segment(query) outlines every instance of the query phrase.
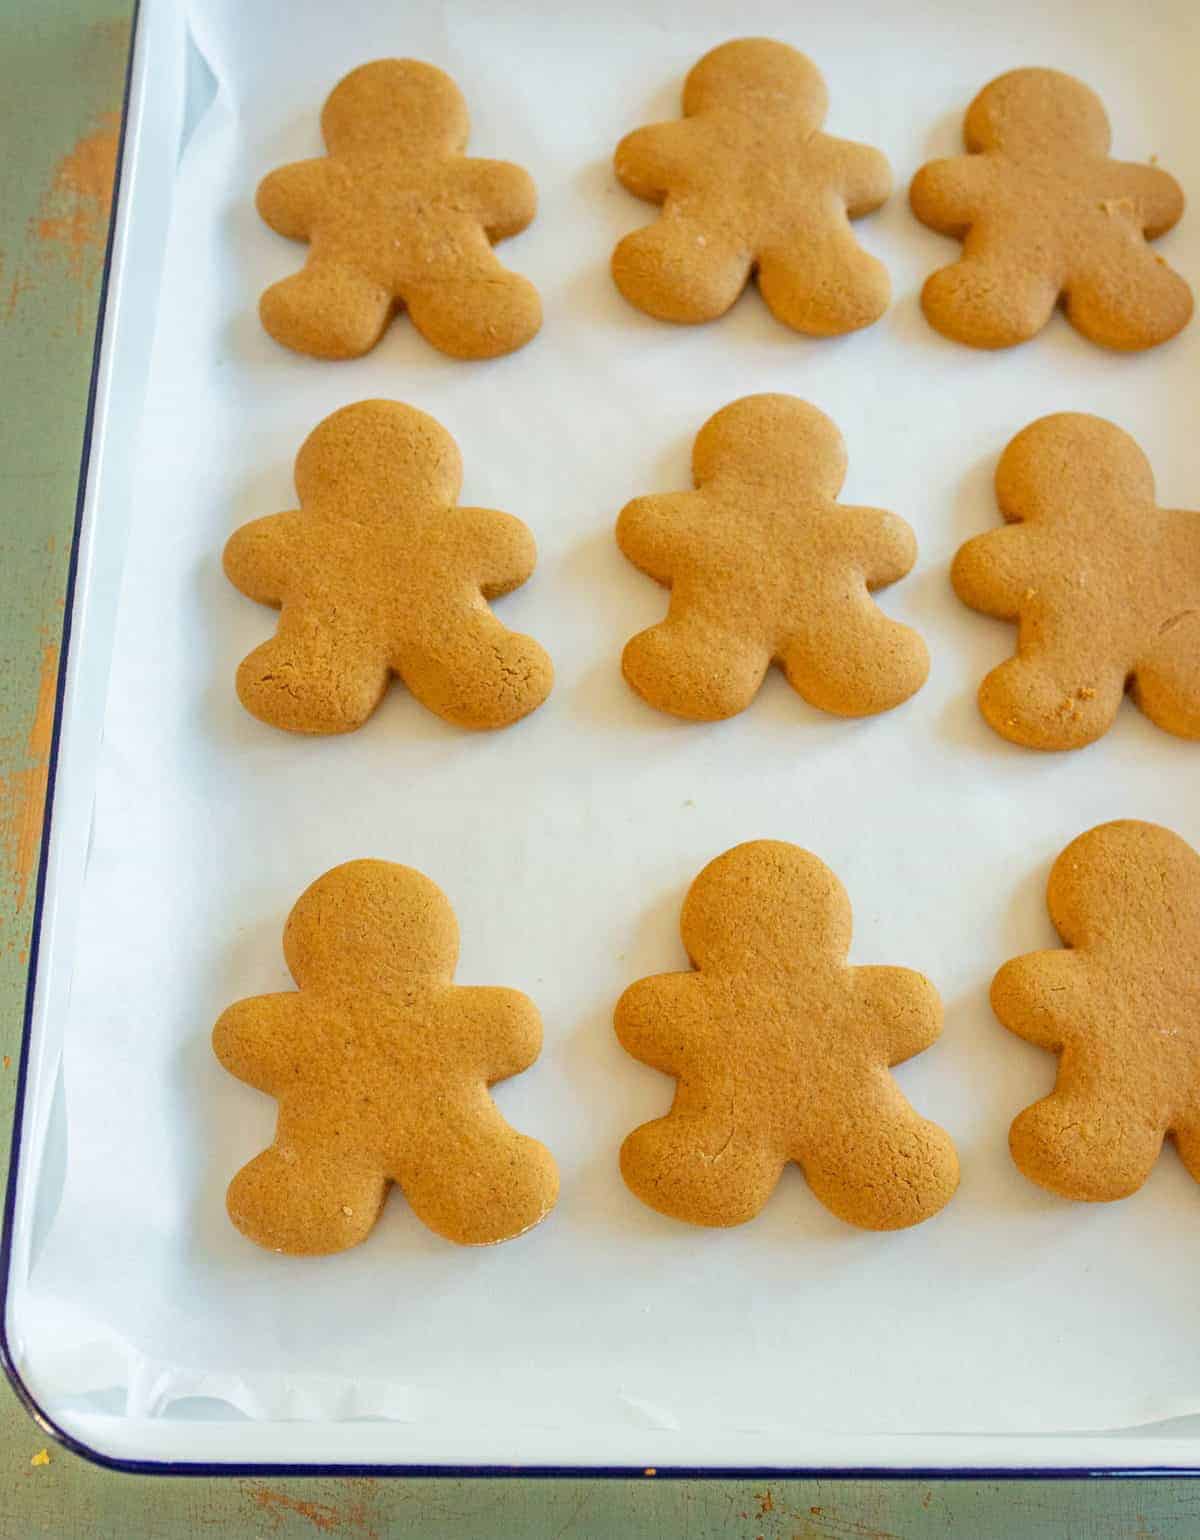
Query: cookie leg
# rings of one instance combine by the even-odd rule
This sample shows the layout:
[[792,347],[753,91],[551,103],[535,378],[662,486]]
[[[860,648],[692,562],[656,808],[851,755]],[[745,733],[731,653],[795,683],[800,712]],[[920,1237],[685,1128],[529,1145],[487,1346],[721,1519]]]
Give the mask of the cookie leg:
[[928,675],[929,659],[925,643],[915,631],[887,617],[872,601],[865,599],[857,603],[845,599],[832,610],[827,624],[813,627],[787,644],[781,660],[791,686],[810,704],[834,714],[853,717],[875,714],[895,707],[918,691]]
[[541,306],[537,291],[530,281],[497,263],[484,274],[443,278],[427,284],[414,284],[405,288],[403,297],[412,322],[424,338],[438,350],[454,358],[477,360],[500,356],[517,350],[536,336],[541,324]]
[[1118,350],[1137,351],[1158,345],[1179,333],[1192,316],[1193,302],[1190,286],[1149,247],[1131,241],[1121,260],[1080,276],[1069,284],[1066,299],[1067,316],[1075,327],[1092,341]]
[[1085,1201],[1113,1201],[1136,1193],[1146,1180],[1161,1150],[1165,1130],[1138,1118],[1129,1103],[1119,1076],[1110,1085],[1092,1087],[1087,1093],[1058,1090],[1021,1112],[1011,1126],[1009,1143],[1014,1162],[1028,1179],[1066,1198]]
[[922,289],[922,306],[929,323],[944,335],[969,345],[987,349],[1004,348],[1032,338],[1047,324],[1059,298],[1059,283],[1036,251],[1025,254],[1006,245],[997,260],[971,253],[969,239],[961,260],[932,274]]
[[695,1224],[718,1227],[738,1225],[756,1217],[777,1185],[785,1161],[757,1137],[754,1120],[739,1126],[729,1097],[681,1086],[671,1114],[640,1126],[626,1138],[619,1154],[622,1177],[635,1196],[659,1213]]
[[843,1110],[832,1106],[819,1134],[797,1150],[796,1158],[816,1198],[838,1218],[865,1229],[884,1230],[905,1228],[927,1220],[942,1209],[957,1189],[959,1174],[957,1154],[949,1135],[941,1127],[918,1116],[889,1077],[865,1080],[853,1102]]
[[689,221],[665,214],[657,222],[625,237],[615,248],[611,264],[614,281],[625,298],[637,308],[657,318],[681,324],[711,321],[730,309],[750,279],[751,256],[734,237],[723,234],[719,222]]
[[[1024,746],[1050,750],[1064,750],[1082,747],[1100,738],[1113,725],[1123,697],[1125,685],[1124,669],[1114,668],[1107,658],[1089,658],[1083,650],[1014,656],[985,677],[979,689],[979,708],[991,727],[1004,738]],[[1103,645],[1105,635],[1101,627],[1096,635]]]
[[1200,739],[1200,610],[1186,610],[1167,621],[1146,657],[1136,667],[1132,691],[1134,700],[1150,719],[1165,730],[1189,739]]
[[655,708],[689,720],[716,721],[738,714],[751,703],[762,684],[770,659],[768,648],[757,639],[748,639],[734,631],[725,631],[681,605],[673,605],[665,621],[632,637],[622,653],[622,672],[633,689]]
[[553,664],[538,643],[528,636],[507,629],[487,608],[473,609],[463,606],[434,613],[425,632],[414,638],[392,662],[411,693],[433,713],[454,724],[481,730],[511,725],[536,709],[548,697],[553,681]]
[[1193,1179],[1200,1182],[1200,1121],[1172,1130],[1172,1138],[1180,1158]]
[[890,298],[890,283],[886,267],[858,244],[847,222],[843,222],[800,246],[764,251],[759,259],[757,279],[763,298],[776,318],[795,330],[808,335],[827,336],[843,334],[871,325],[886,311]]
[[537,1141],[512,1130],[486,1093],[453,1107],[442,1101],[420,1149],[408,1152],[393,1174],[416,1216],[432,1231],[462,1246],[492,1244],[516,1237],[539,1223],[552,1210],[558,1194],[558,1171],[548,1150]]
[[289,1137],[282,1117],[276,1143],[242,1167],[229,1186],[226,1203],[231,1220],[243,1234],[265,1248],[295,1255],[320,1255],[344,1250],[363,1241],[380,1215],[388,1185],[382,1173]]
[[348,265],[319,261],[310,261],[300,272],[268,288],[261,297],[259,311],[263,326],[274,339],[294,351],[326,359],[356,358],[370,351],[379,340],[392,315],[395,304],[389,291]]
[[284,608],[276,636],[250,653],[239,666],[236,678],[237,693],[244,707],[259,720],[289,731],[314,734],[334,734],[353,730],[362,725],[377,707],[387,688],[390,673],[386,663],[359,639],[339,634],[300,612],[293,614]]

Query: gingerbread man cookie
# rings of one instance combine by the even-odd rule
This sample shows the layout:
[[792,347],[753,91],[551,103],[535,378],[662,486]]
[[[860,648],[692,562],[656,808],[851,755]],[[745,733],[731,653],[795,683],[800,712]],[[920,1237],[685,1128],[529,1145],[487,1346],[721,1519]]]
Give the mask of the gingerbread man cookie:
[[363,1242],[378,1218],[391,1182],[399,1186],[417,1217],[436,1233],[461,1244],[490,1244],[517,1236],[542,1220],[557,1201],[558,1179],[554,1161],[542,1144],[511,1129],[488,1094],[489,1086],[531,1067],[541,1048],[541,1022],[533,1002],[514,989],[454,986],[459,934],[453,911],[439,887],[414,869],[379,860],[358,860],[336,867],[313,883],[294,905],[284,931],[284,954],[298,990],[242,1000],[223,1013],[212,1034],[216,1055],[232,1075],[279,1100],[275,1141],[235,1175],[228,1192],[227,1210],[239,1230],[263,1247],[296,1255],[333,1253]]
[[460,359],[486,359],[519,349],[537,333],[541,320],[540,300],[531,282],[500,265],[491,244],[523,231],[535,217],[536,193],[528,173],[511,163],[467,158],[468,110],[454,82],[439,69],[420,61],[388,59],[365,64],[348,74],[331,92],[320,117],[328,155],[287,165],[269,174],[258,187],[258,213],[280,235],[310,243],[305,269],[265,290],[260,303],[261,322],[273,338],[296,351],[332,360],[359,357],[375,346],[398,307],[403,306],[422,335],[438,350]]
[[275,636],[244,659],[237,672],[237,692],[245,708],[262,721],[291,731],[319,734],[353,731],[372,714],[395,673],[424,706],[450,722],[477,729],[509,725],[541,705],[552,687],[552,664],[538,643],[501,625],[485,602],[519,587],[532,573],[537,556],[533,536],[520,520],[495,510],[455,506],[463,472],[457,446],[437,421],[407,405],[378,399],[344,407],[321,422],[300,448],[294,471],[301,509],[259,519],[235,531],[224,552],[225,572],[243,594],[282,609]]
[[791,844],[766,840],[739,845],[711,862],[695,880],[683,905],[681,935],[695,971],[644,978],[625,991],[614,1013],[617,1037],[631,1055],[679,1082],[670,1114],[635,1130],[621,1147],[621,1171],[631,1190],[656,1211],[700,1225],[727,1226],[749,1221],[764,1207],[789,1160],[799,1164],[815,1196],[837,1217],[867,1229],[907,1228],[934,1215],[949,1201],[959,1181],[956,1151],[946,1131],[917,1115],[887,1071],[933,1044],[941,1029],[941,1003],[929,979],[907,968],[847,966],[852,916],[846,894],[834,874],[811,854]]
[[844,716],[866,715],[892,708],[919,690],[928,672],[928,653],[919,635],[880,612],[869,593],[906,575],[917,550],[910,526],[891,512],[836,503],[846,472],[846,450],[836,426],[813,406],[790,396],[774,394],[745,397],[717,412],[701,429],[693,450],[694,492],[644,497],[627,504],[619,517],[616,539],[630,561],[672,592],[667,620],[635,636],[624,649],[622,668],[632,687],[657,709],[695,720],[723,719],[742,711],[754,698],[772,661],[779,662],[793,688],[814,706]]
[[1200,1181],[1200,950],[1200,856],[1177,835],[1159,825],[1129,820],[1101,825],[1075,839],[1056,860],[1048,882],[1048,908],[1065,948],[1028,954],[1007,963],[996,975],[990,995],[997,1018],[1018,1036],[1061,1056],[1054,1092],[1021,1112],[1012,1125],[1009,1148],[1018,1167],[1030,1180],[1069,1199],[1105,1202],[1129,1196],[1144,1184],[1168,1135],[1193,1178]]
[[1188,322],[1194,305],[1189,287],[1146,243],[1174,227],[1184,211],[1183,193],[1173,178],[1157,167],[1110,160],[1110,126],[1101,102],[1085,84],[1053,69],[1025,68],[1000,76],[981,91],[967,110],[963,134],[969,154],[926,164],[911,183],[910,204],[923,224],[963,241],[963,258],[929,277],[921,298],[929,322],[948,337],[980,348],[1000,348],[1027,340],[1043,328],[1061,299],[1071,324],[1092,341],[1120,350],[1141,350],[1173,338]]
[[1017,654],[985,677],[979,692],[980,709],[992,728],[1015,743],[1046,750],[1078,748],[1102,736],[1113,723],[1126,689],[1152,722],[1181,737],[1200,738],[1200,513],[1158,508],[1151,467],[1134,441],[1111,423],[1094,416],[1068,413],[1039,418],[1007,446],[996,471],[996,498],[1009,527],[974,538],[959,550],[952,568],[953,585],[963,602],[986,614],[1019,623]]
[[829,106],[825,84],[813,61],[784,43],[760,38],[728,42],[705,55],[688,74],[683,93],[684,119],[642,128],[622,139],[615,156],[616,176],[632,194],[664,207],[657,223],[627,236],[615,249],[611,267],[618,288],[633,305],[655,317],[684,324],[712,320],[730,309],[754,273],[764,300],[776,318],[799,332],[824,336],[845,333],[874,323],[887,309],[891,290],[885,267],[857,244],[848,222],[880,208],[892,190],[889,163],[878,150],[819,132]]

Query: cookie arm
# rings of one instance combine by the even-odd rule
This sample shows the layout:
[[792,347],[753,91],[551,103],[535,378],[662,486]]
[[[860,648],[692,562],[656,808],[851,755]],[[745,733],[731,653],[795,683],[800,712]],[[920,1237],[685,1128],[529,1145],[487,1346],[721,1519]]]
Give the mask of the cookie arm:
[[494,242],[513,236],[526,228],[536,215],[537,197],[535,185],[529,173],[516,164],[504,161],[469,158],[460,158],[448,172],[453,197],[465,202],[467,210],[482,224],[489,241]]
[[542,1022],[537,1007],[529,997],[514,989],[484,986],[453,986],[448,990],[438,1012],[439,1034],[449,1053],[459,1057],[459,1064],[483,1075],[489,1085],[527,1070],[536,1061],[542,1046]]
[[255,201],[258,213],[269,226],[281,235],[294,240],[308,240],[325,193],[328,169],[328,160],[323,157],[288,164],[268,174],[258,185]]
[[900,1064],[929,1047],[941,1035],[942,1009],[939,995],[930,980],[918,971],[901,967],[875,966],[854,968],[853,973],[853,1006],[861,1028],[886,1053],[888,1066]]
[[995,974],[990,993],[992,1008],[1000,1022],[1016,1035],[1049,1051],[1061,1051],[1068,1039],[1086,1030],[1090,1015],[1090,997],[1086,963],[1078,952],[1068,949],[1050,949],[1011,959]]
[[846,552],[860,569],[869,590],[879,589],[897,581],[910,572],[916,560],[917,546],[914,532],[904,519],[890,511],[869,507],[839,505],[836,509],[837,528]]
[[693,1059],[706,1034],[708,1011],[700,975],[694,972],[679,972],[643,978],[627,988],[618,1001],[614,1013],[614,1028],[621,1046],[633,1057],[655,1069],[678,1078]]
[[892,173],[887,157],[873,146],[837,139],[829,141],[837,171],[837,184],[845,201],[847,215],[853,220],[877,210],[885,203],[892,191]]
[[288,1085],[302,1078],[303,1062],[311,1051],[311,1044],[301,1041],[304,1014],[300,995],[296,990],[242,999],[223,1012],[213,1029],[212,1042],[214,1052],[224,1067],[238,1079],[270,1095],[279,1096]]
[[618,144],[614,157],[614,168],[617,178],[628,191],[646,201],[661,204],[687,175],[688,168],[698,148],[694,127],[685,120],[677,120],[642,127],[625,136]]
[[1013,621],[1017,619],[1021,602],[1035,586],[1029,554],[1029,540],[1021,527],[1016,524],[990,531],[968,541],[959,549],[952,563],[951,580],[958,597],[972,609],[999,619]]
[[944,234],[961,237],[972,222],[978,218],[981,211],[985,167],[980,156],[964,155],[930,162],[919,169],[910,187],[910,205],[917,218],[925,225]]
[[699,499],[697,493],[654,494],[637,498],[625,505],[618,517],[616,528],[617,543],[623,554],[640,570],[664,586],[670,586],[681,551],[691,543]]
[[246,596],[259,602],[278,607],[284,598],[300,536],[297,513],[281,513],[260,518],[242,526],[230,537],[223,554],[223,567],[227,577]]
[[1113,162],[1107,169],[1106,181],[1111,179],[1112,191],[1106,202],[1112,201],[1114,214],[1118,213],[1120,200],[1130,199],[1140,228],[1148,239],[1154,239],[1173,228],[1183,215],[1185,203],[1184,194],[1178,182],[1168,173],[1157,167],[1125,162]]
[[464,564],[487,600],[512,592],[526,582],[535,569],[537,557],[536,541],[530,529],[515,516],[493,509],[456,506],[448,515],[444,526],[454,541]]

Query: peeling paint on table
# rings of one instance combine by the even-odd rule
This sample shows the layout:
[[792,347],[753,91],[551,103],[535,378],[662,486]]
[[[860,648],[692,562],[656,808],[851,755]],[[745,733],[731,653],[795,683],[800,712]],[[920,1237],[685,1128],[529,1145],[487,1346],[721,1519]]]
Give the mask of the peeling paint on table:
[[[127,9],[117,0],[0,0],[0,385],[5,397],[0,419],[0,1051],[0,1179],[4,1175],[47,766],[71,525],[128,32]],[[465,1540],[587,1540],[629,1536],[697,1540],[919,1540],[933,1536],[992,1540],[1063,1535],[1079,1540],[1191,1540],[1200,1535],[1200,1484],[1184,1481],[957,1482],[668,1480],[651,1471],[629,1480],[245,1479],[142,1478],[107,1472],[47,1442],[6,1385],[0,1385],[0,1540],[130,1540],[201,1536],[373,1540],[394,1536]]]

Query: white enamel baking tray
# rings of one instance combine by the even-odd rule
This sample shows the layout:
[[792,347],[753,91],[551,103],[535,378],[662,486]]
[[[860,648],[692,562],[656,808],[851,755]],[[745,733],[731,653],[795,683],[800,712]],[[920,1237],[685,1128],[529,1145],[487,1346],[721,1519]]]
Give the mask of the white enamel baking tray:
[[[1200,203],[1200,43],[1190,0],[1007,0],[852,0],[841,7],[730,0],[291,4],[144,0],[139,14],[73,563],[4,1248],[5,1367],[44,1424],[97,1459],[141,1469],[347,1468],[1066,1470],[1190,1469],[1200,1463],[1199,1192],[1168,1149],[1144,1191],[1121,1205],[1072,1206],[1030,1186],[1008,1160],[1007,1123],[1053,1081],[1053,1060],[1000,1030],[986,1005],[989,977],[1006,957],[1054,941],[1042,896],[1051,859],[1075,834],[1111,816],[1149,817],[1200,843],[1196,747],[1159,733],[1129,705],[1105,741],[1076,755],[1040,756],[1005,745],[977,717],[973,688],[1014,636],[957,604],[946,573],[959,542],[998,523],[990,477],[1007,439],[1042,412],[1093,410],[1126,426],[1151,456],[1165,505],[1200,506],[1200,324],[1155,353],[1123,358],[1088,346],[1060,318],[1028,346],[993,356],[932,334],[916,303],[922,277],[956,249],[914,222],[904,192],[919,163],[957,148],[963,108],[987,78],[1022,63],[1056,65],[1086,78],[1107,102],[1121,158],[1158,158]],[[223,1074],[207,1047],[212,1019],[232,999],[285,985],[280,926],[301,888],[335,862],[367,854],[417,865],[449,893],[464,932],[459,980],[524,988],[543,1010],[546,1046],[536,1069],[496,1090],[507,1117],[554,1148],[564,1181],[556,1214],[511,1246],[463,1252],[424,1232],[395,1194],[371,1239],[353,1254],[310,1262],[259,1253],[224,1218],[226,1180],[270,1136],[273,1104]],[[962,1190],[942,1216],[910,1233],[864,1235],[829,1217],[791,1172],[759,1221],[730,1233],[690,1229],[646,1211],[620,1184],[615,1153],[626,1130],[669,1105],[671,1083],[622,1054],[611,1033],[611,1004],[633,978],[684,965],[676,924],[685,887],[707,859],[742,839],[796,840],[834,867],[855,905],[854,961],[920,967],[946,1001],[943,1040],[897,1073],[913,1102],[953,1132],[963,1160]],[[361,733],[324,742],[279,735],[246,717],[231,690],[235,663],[274,623],[223,581],[219,550],[239,522],[292,504],[291,459],[308,430],[338,405],[388,395],[432,412],[458,439],[468,471],[462,499],[518,513],[538,536],[539,571],[498,613],[548,646],[559,676],[549,704],[510,732],[468,736],[428,716],[398,688]],[[805,707],[775,675],[747,714],[713,727],[658,717],[628,692],[617,667],[622,641],[663,612],[664,595],[620,558],[610,532],[628,497],[686,487],[691,437],[714,409],[756,390],[790,390],[831,414],[849,445],[848,501],[895,508],[918,533],[918,567],[880,601],[929,639],[932,677],[911,704],[873,721],[842,722]],[[273,165],[318,151],[316,109],[347,68],[386,54],[429,58],[458,80],[473,112],[472,152],[528,166],[541,191],[537,222],[500,254],[543,293],[544,332],[514,357],[476,366],[440,358],[401,319],[368,359],[330,366],[284,353],[257,326],[256,294],[302,259],[253,215],[253,185]],[[652,215],[613,182],[610,151],[631,126],[675,115],[685,69],[714,43],[745,33],[784,37],[816,58],[831,88],[830,130],[886,149],[898,190],[858,235],[891,269],[894,305],[870,332],[826,343],[786,333],[751,292],[717,325],[676,330],[632,311],[606,274],[612,243]],[[1160,246],[1192,283],[1200,282],[1200,209]]]

